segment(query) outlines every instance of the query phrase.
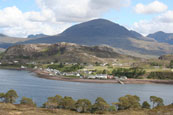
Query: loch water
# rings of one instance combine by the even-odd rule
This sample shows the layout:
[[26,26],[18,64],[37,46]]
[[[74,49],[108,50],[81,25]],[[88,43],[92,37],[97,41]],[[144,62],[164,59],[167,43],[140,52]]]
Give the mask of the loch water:
[[119,97],[124,96],[128,94],[132,95],[136,95],[140,97],[142,103],[144,101],[149,101],[149,97],[152,96],[157,96],[163,98],[165,104],[169,104],[173,103],[173,85],[157,84],[127,84],[123,85],[119,84],[109,84],[89,83],[71,82],[63,81],[59,81],[40,78],[36,77],[37,76],[33,73],[27,71],[9,70],[0,70],[0,92],[4,92],[4,93],[11,89],[15,89],[19,96],[16,103],[20,103],[19,102],[23,96],[31,98],[35,101],[38,106],[40,106],[45,102],[47,101],[47,97],[54,96],[57,94],[63,96],[70,96],[74,98],[72,99],[78,100],[76,99],[86,98],[90,100],[94,103],[95,99],[98,97],[102,97],[110,104],[117,101]]

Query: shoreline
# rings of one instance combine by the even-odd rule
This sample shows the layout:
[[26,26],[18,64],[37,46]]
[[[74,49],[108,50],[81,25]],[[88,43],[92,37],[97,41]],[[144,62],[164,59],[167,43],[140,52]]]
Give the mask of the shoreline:
[[[35,73],[37,77],[46,79],[55,80],[61,81],[74,82],[89,83],[99,83],[104,84],[102,83],[107,84],[119,84],[119,81],[115,80],[111,79],[113,80],[107,80],[91,79],[86,79],[76,78],[72,78],[60,76],[51,76],[39,70],[33,70],[35,71],[31,71]],[[128,80],[124,80],[123,83],[126,84],[166,84],[173,85],[173,80],[164,80],[148,79],[126,79]]]
[[[108,84],[120,84],[119,81],[111,79],[106,80],[92,79],[88,79],[74,78],[59,76],[51,76],[47,74],[49,73],[46,73],[40,70],[27,69],[15,68],[0,68],[1,69],[12,70],[16,70],[23,71],[23,70],[34,73],[36,76],[37,77],[45,79],[54,80],[60,81],[73,82],[89,83],[93,83]],[[173,80],[166,80],[150,79],[126,79],[128,80],[124,80],[123,83],[126,84],[164,84],[173,85]]]

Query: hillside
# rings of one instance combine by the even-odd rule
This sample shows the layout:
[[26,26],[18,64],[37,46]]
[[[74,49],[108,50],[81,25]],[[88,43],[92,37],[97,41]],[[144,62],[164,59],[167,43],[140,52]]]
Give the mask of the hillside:
[[2,34],[0,34],[0,49],[5,49],[13,45],[14,43],[21,42],[28,40],[29,39],[24,38],[20,38],[10,37],[6,35]]
[[23,62],[33,61],[46,62],[50,62],[55,61],[55,62],[59,61],[62,62],[81,63],[86,63],[105,62],[114,61],[117,59],[138,59],[131,56],[123,55],[122,55],[118,53],[112,48],[108,46],[95,46],[91,47],[89,46],[79,45],[71,43],[66,43],[62,42],[64,43],[48,44],[37,44],[19,45],[8,48],[5,52],[2,57],[2,62],[9,61],[19,60]]
[[154,38],[156,41],[170,44],[173,44],[173,33],[167,33],[160,31],[152,34],[150,34],[146,37]]
[[28,44],[47,43],[51,43],[51,44],[59,42],[66,42],[79,44],[84,45],[99,45],[103,44],[108,45],[117,49],[117,51],[121,51],[118,53],[121,53],[131,55],[135,55],[139,57],[152,56],[159,56],[165,54],[170,53],[173,48],[173,46],[165,43],[160,43],[153,39],[145,37],[138,33],[134,31],[131,31],[120,25],[105,19],[97,19],[75,25],[65,30],[65,31],[60,34],[53,36],[45,37],[32,40],[26,40],[28,41],[17,43],[20,44]]

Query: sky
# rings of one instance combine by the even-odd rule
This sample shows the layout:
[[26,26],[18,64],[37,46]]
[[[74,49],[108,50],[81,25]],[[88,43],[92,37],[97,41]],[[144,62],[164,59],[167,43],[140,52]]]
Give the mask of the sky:
[[173,0],[0,0],[0,33],[11,36],[18,37],[25,37],[31,34],[37,34],[41,33],[49,35],[55,35],[60,33],[72,25],[99,18],[103,18],[114,22],[126,27],[130,30],[134,30],[144,35],[145,35],[159,31],[163,31],[167,33],[173,33]]

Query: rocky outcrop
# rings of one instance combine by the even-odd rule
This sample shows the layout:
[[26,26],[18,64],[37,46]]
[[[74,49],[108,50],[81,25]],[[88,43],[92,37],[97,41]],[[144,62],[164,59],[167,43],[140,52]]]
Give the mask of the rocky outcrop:
[[49,44],[35,44],[19,45],[8,48],[2,56],[2,61],[12,61],[16,60],[24,62],[34,61],[49,62],[54,61],[67,62],[84,63],[88,63],[101,62],[110,61],[122,58],[134,58],[131,56],[124,55],[117,53],[114,49],[114,48],[107,46],[92,46],[78,45],[73,43],[69,43],[61,42],[63,43]]

